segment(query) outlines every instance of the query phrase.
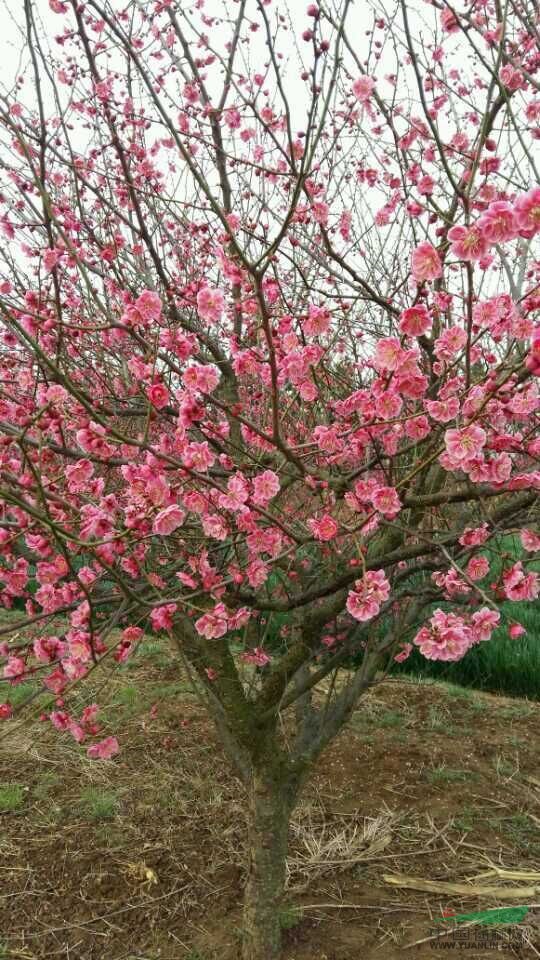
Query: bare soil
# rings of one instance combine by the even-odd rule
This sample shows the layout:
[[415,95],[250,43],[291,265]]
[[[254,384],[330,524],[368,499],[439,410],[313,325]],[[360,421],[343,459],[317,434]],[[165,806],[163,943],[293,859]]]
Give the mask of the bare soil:
[[[471,958],[540,956],[540,772],[538,768],[540,705],[432,684],[388,681],[371,691],[337,742],[325,753],[293,819],[287,900],[282,916],[286,960],[394,960],[398,957],[432,959],[440,952]],[[111,762],[90,761],[73,741],[42,723],[31,727],[29,719],[5,722],[0,729],[0,957],[97,960],[238,960],[245,842],[244,789],[232,775],[203,710],[173,668],[161,669],[145,663],[117,676],[107,689],[106,722],[122,741],[122,753]],[[460,928],[460,940],[436,919],[444,912],[462,913],[524,903],[531,905],[526,919],[517,926]],[[399,889],[383,879],[391,873],[432,881],[470,882],[470,896]],[[476,883],[516,888],[515,899],[474,895]],[[500,870],[539,872],[537,878],[507,878]],[[539,892],[524,897],[520,891],[533,885]]]

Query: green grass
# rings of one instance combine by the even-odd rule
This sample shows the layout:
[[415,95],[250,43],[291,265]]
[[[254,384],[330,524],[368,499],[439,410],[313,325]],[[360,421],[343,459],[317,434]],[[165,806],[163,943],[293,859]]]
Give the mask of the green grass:
[[294,906],[285,906],[280,910],[279,917],[280,926],[282,930],[287,930],[292,929],[298,925],[302,920],[302,909]]
[[467,805],[464,805],[459,816],[455,818],[453,824],[456,829],[466,833],[471,832],[474,828],[476,817],[476,813],[475,808]]
[[62,781],[61,777],[53,771],[44,770],[40,775],[37,782],[33,790],[33,797],[38,800],[43,800],[48,799],[50,795],[55,789],[61,785]]
[[111,791],[96,787],[89,787],[81,794],[80,805],[83,814],[91,819],[98,820],[113,819],[119,811],[119,798],[117,794]]
[[24,806],[26,790],[24,785],[16,783],[5,783],[0,785],[0,813],[8,813],[20,810]]
[[489,820],[490,826],[496,830],[499,834],[507,838],[515,850],[525,852],[536,855],[540,854],[540,846],[538,828],[537,824],[524,813],[517,813],[512,816],[504,818],[493,818]]
[[445,784],[459,782],[463,782],[474,778],[474,773],[468,770],[454,769],[442,765],[430,769],[425,772],[425,777],[428,782],[432,784]]
[[385,710],[378,715],[375,721],[376,725],[385,728],[398,727],[405,724],[406,720],[403,714],[397,711],[389,710]]

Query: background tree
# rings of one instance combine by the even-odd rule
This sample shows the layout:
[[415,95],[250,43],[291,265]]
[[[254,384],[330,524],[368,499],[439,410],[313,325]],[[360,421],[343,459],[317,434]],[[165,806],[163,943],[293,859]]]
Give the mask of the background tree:
[[[20,25],[26,44],[13,86],[3,90],[0,211],[3,230],[0,350],[0,601],[26,607],[3,634],[4,682],[10,684],[36,674],[60,701],[49,717],[101,759],[120,749],[116,735],[99,739],[95,704],[78,717],[70,711],[70,691],[105,658],[127,659],[147,630],[171,637],[247,790],[250,845],[243,948],[245,960],[269,960],[280,953],[279,904],[283,889],[289,817],[316,759],[338,734],[364,691],[416,645],[427,658],[453,660],[489,637],[500,619],[499,602],[538,597],[539,581],[530,565],[538,551],[538,375],[540,364],[538,267],[534,244],[540,225],[540,191],[533,147],[540,136],[538,13],[533,2],[436,4],[326,2],[301,12],[269,0],[225,2],[50,0],[48,13],[26,0]],[[500,553],[505,533],[520,531],[522,559]],[[65,614],[65,632],[52,636],[46,622]],[[24,627],[40,623],[44,634],[24,643]]]

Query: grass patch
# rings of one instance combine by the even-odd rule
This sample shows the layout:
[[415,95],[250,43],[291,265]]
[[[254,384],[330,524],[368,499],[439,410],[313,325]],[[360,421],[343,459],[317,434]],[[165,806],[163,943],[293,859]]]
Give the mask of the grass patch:
[[386,710],[380,713],[376,718],[375,721],[377,725],[383,728],[402,727],[406,722],[404,715],[398,711]]
[[525,702],[526,703],[515,703],[503,706],[498,711],[498,717],[511,720],[516,719],[520,720],[530,718],[534,713],[534,709],[533,705]]
[[27,789],[24,785],[15,783],[0,784],[0,813],[7,813],[20,810],[24,805]]
[[41,773],[37,782],[33,790],[33,797],[38,800],[48,799],[51,793],[62,783],[62,778],[52,771],[46,770]]
[[464,806],[459,816],[454,819],[454,827],[460,831],[466,833],[472,832],[475,825],[475,811],[474,807]]
[[517,850],[530,853],[536,856],[540,853],[540,847],[538,827],[536,823],[525,813],[517,813],[510,817],[498,819],[493,819],[489,821],[490,825],[495,828],[500,835],[506,837]]
[[290,906],[286,906],[281,909],[279,915],[279,922],[282,930],[290,930],[297,926],[302,920],[302,915],[301,908]]
[[464,782],[474,778],[475,774],[471,771],[460,769],[453,769],[442,765],[430,769],[425,772],[425,777],[428,782],[432,784],[443,784],[459,782]]
[[96,787],[89,787],[81,794],[80,805],[82,812],[91,819],[96,820],[103,820],[112,819],[118,814],[120,805],[119,798],[115,792]]

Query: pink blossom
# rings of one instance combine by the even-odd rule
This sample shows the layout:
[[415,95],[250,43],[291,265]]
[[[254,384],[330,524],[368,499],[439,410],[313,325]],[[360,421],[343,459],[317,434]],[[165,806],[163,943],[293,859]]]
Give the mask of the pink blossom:
[[32,647],[35,658],[43,663],[50,663],[62,656],[65,651],[66,644],[57,637],[36,637]]
[[10,703],[0,703],[0,720],[9,719],[13,714],[13,709]]
[[247,481],[242,473],[238,472],[227,481],[227,493],[222,495],[219,500],[219,503],[222,508],[235,512],[241,509],[248,499],[249,495],[249,489]]
[[427,417],[421,415],[406,421],[404,427],[406,436],[415,440],[420,440],[426,437],[430,432],[430,426]]
[[14,656],[9,658],[3,670],[3,677],[14,679],[23,676],[26,670],[25,661],[20,657]]
[[60,694],[64,689],[68,683],[68,679],[63,669],[60,665],[44,679],[44,686],[49,690],[56,695]]
[[186,467],[202,472],[207,472],[210,467],[215,463],[215,457],[210,448],[208,442],[204,441],[200,443],[194,442],[187,445],[182,456],[182,461]]
[[459,20],[453,10],[443,6],[440,13],[441,25],[444,32],[451,34],[459,32]]
[[499,625],[500,619],[500,613],[491,609],[484,607],[472,614],[471,621],[471,628],[475,642],[484,642],[489,640],[494,629]]
[[195,621],[195,628],[199,634],[207,639],[216,639],[222,637],[228,632],[227,615],[226,609],[222,603],[216,605],[213,611],[205,614]]
[[134,302],[126,307],[121,317],[122,323],[129,327],[146,326],[149,322],[159,320],[162,309],[162,303],[158,294],[154,291],[148,290],[144,290]]
[[87,459],[82,459],[73,464],[67,465],[65,469],[65,474],[67,478],[70,492],[77,492],[83,488],[88,482],[94,473],[94,465]]
[[427,333],[431,330],[432,321],[429,313],[425,305],[421,304],[408,308],[401,313],[399,328],[400,332],[408,336],[417,337]]
[[[129,626],[122,631],[122,639],[114,655],[116,661],[121,663],[126,661],[132,652],[134,645],[140,641],[144,634],[141,628],[134,626]],[[83,711],[83,720],[86,715]]]
[[271,662],[271,657],[260,647],[256,647],[241,654],[241,659],[245,662],[261,667],[265,666]]
[[412,275],[417,282],[430,281],[438,278],[442,276],[442,264],[438,252],[428,241],[424,241],[415,248],[412,255]]
[[514,210],[517,223],[520,230],[526,237],[533,237],[540,229],[540,187],[536,186],[526,193],[519,196],[514,205]]
[[182,377],[184,385],[189,389],[199,391],[203,393],[210,393],[214,390],[218,383],[220,378],[220,372],[216,367],[210,364],[201,364],[193,363],[186,368]]
[[45,400],[50,403],[60,407],[64,404],[68,397],[68,392],[59,384],[53,384],[46,389],[45,396]]
[[526,358],[525,363],[526,368],[533,376],[540,377],[540,327],[537,327],[533,333],[530,350]]
[[422,627],[413,639],[414,644],[418,646],[420,651],[427,659],[449,661],[461,659],[470,647],[474,640],[470,629],[461,618],[451,613],[446,614],[442,610],[437,609],[430,620],[428,626]]
[[154,519],[152,528],[154,533],[163,536],[169,535],[182,525],[185,519],[185,513],[177,504],[173,504],[158,512]]
[[413,649],[413,645],[410,643],[405,643],[399,653],[396,654],[393,659],[395,661],[400,663],[406,661],[409,657]]
[[447,328],[435,342],[434,347],[434,351],[440,361],[451,361],[465,345],[467,341],[467,334],[463,327],[455,325]]
[[476,224],[468,227],[458,225],[451,228],[448,232],[448,238],[452,243],[451,248],[451,252],[458,260],[473,261],[481,259],[488,252],[488,246],[484,234]]
[[49,273],[56,267],[60,260],[62,256],[64,251],[60,249],[56,248],[57,249],[47,249],[43,256],[43,262],[46,272]]
[[462,535],[459,539],[459,543],[464,546],[477,546],[483,544],[489,538],[489,534],[486,522],[479,527],[475,528],[465,528],[465,529]]
[[314,538],[320,541],[330,541],[335,537],[338,531],[338,526],[334,519],[328,514],[324,514],[320,519],[309,519],[308,524],[313,534]]
[[228,616],[228,626],[231,631],[240,629],[248,623],[252,614],[248,607],[241,607],[233,614]]
[[375,489],[371,497],[371,501],[375,509],[389,519],[393,519],[400,512],[402,505],[395,487],[386,486],[382,486]]
[[322,201],[314,201],[311,206],[311,209],[314,220],[321,225],[326,226],[328,222],[329,212],[329,205]]
[[516,622],[510,625],[508,629],[508,634],[511,639],[518,639],[522,636],[526,635],[527,631],[525,629],[521,624]]
[[224,310],[225,302],[224,296],[221,290],[214,288],[204,287],[198,292],[197,299],[197,309],[200,317],[204,320],[215,323],[219,322],[222,316]]
[[534,552],[540,549],[540,535],[528,529],[523,529],[520,533],[521,542],[524,549],[529,552]]
[[146,393],[151,404],[157,409],[161,409],[167,406],[169,399],[169,393],[165,385],[161,383],[156,383],[147,388]]
[[82,428],[76,432],[76,439],[82,449],[102,458],[107,458],[112,454],[113,448],[105,441],[106,431],[104,426],[94,421],[90,421],[87,427]]
[[365,575],[354,583],[354,589],[349,592],[346,605],[349,613],[356,619],[360,621],[370,620],[378,614],[382,603],[388,599],[390,592],[390,585],[383,570],[367,571]]
[[224,117],[226,125],[232,130],[238,129],[241,125],[242,120],[241,115],[238,109],[234,107],[232,107],[225,111],[225,115]]
[[461,594],[466,594],[471,592],[471,588],[458,574],[456,570],[453,568],[446,572],[436,572],[432,573],[432,580],[440,587],[444,589],[446,596],[452,598]]
[[435,187],[435,183],[434,179],[430,176],[426,174],[419,179],[417,184],[417,188],[420,195],[429,196],[433,193]]
[[520,89],[524,84],[524,80],[523,75],[519,69],[517,69],[510,64],[506,64],[499,70],[499,75],[500,79],[507,89],[514,91]]
[[339,227],[339,231],[342,238],[347,242],[350,238],[350,232],[352,221],[352,216],[349,211],[345,211],[340,215]]
[[484,446],[487,438],[485,431],[476,424],[471,424],[462,430],[454,429],[450,429],[445,432],[445,439],[446,449],[451,460],[458,465],[466,462],[477,456]]
[[153,629],[157,631],[162,630],[171,631],[173,626],[173,617],[177,610],[177,605],[174,603],[170,603],[159,606],[153,609],[150,614],[150,619]]
[[81,725],[72,719],[70,719],[68,723],[67,728],[68,732],[73,736],[75,740],[79,743],[83,742],[86,737],[86,732]]
[[109,759],[119,753],[119,743],[115,736],[110,736],[99,742],[88,747],[87,752],[87,756],[92,759]]
[[536,572],[525,573],[521,561],[519,561],[503,574],[503,586],[506,597],[510,600],[517,601],[529,600],[527,601],[536,600],[540,592],[540,582]]
[[68,714],[64,711],[51,711],[49,717],[53,725],[57,730],[62,731],[66,730],[70,719]]
[[425,402],[426,409],[432,419],[438,422],[447,423],[455,418],[459,410],[459,401],[456,397],[451,397],[446,400],[434,400]]
[[278,492],[280,488],[280,481],[278,475],[271,470],[267,470],[253,479],[253,487],[254,491],[253,498],[253,502],[258,505],[265,506]]
[[370,98],[375,87],[375,80],[371,77],[366,75],[362,75],[354,81],[352,88],[353,93],[357,100],[358,100],[362,103],[366,103]]
[[304,331],[307,336],[317,336],[326,333],[330,325],[330,315],[327,309],[316,305],[310,305],[309,310],[308,317],[304,324]]
[[157,320],[161,317],[162,306],[161,297],[154,291],[145,288],[135,301],[135,307],[140,317],[145,321]]
[[217,514],[207,514],[202,519],[202,525],[205,535],[213,539],[222,541],[225,540],[229,532],[227,525],[221,516]]
[[259,557],[254,557],[248,564],[246,568],[246,572],[249,584],[255,589],[257,589],[265,583],[269,576],[270,571],[268,565],[263,562]]
[[488,208],[478,221],[478,228],[488,243],[491,244],[502,243],[511,239],[516,236],[517,229],[514,208],[508,201],[493,201]]
[[388,337],[379,339],[376,346],[375,363],[378,369],[393,371],[397,369],[401,362],[403,351],[399,340],[395,337]]
[[483,556],[480,555],[472,557],[467,564],[466,571],[470,579],[476,581],[484,578],[489,571],[489,561]]
[[339,435],[335,426],[330,427],[323,425],[318,425],[313,431],[313,438],[320,450],[330,453],[335,453],[341,451],[344,446],[344,442]]

